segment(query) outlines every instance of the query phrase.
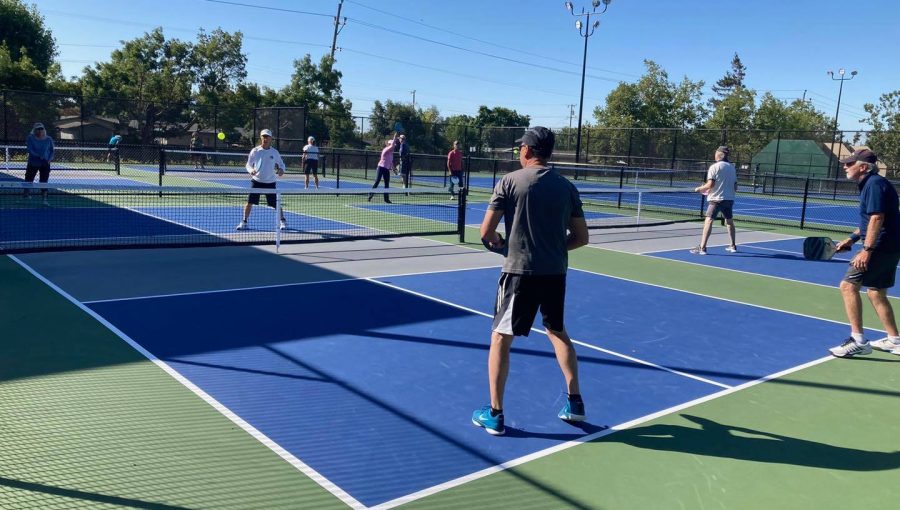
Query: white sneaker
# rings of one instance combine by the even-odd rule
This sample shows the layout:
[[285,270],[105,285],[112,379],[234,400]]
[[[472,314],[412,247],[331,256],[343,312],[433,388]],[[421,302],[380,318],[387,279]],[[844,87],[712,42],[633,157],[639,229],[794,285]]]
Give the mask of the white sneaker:
[[243,230],[247,228],[248,226],[247,221],[243,220],[236,226],[236,230]]
[[857,355],[867,355],[872,353],[872,347],[869,343],[861,344],[857,343],[852,337],[849,337],[840,345],[829,350],[832,355],[836,357],[851,357]]
[[282,220],[280,222],[280,229],[283,230],[287,229],[286,221]]
[[695,248],[690,249],[690,253],[700,255],[707,255],[707,251],[706,250],[699,247],[695,247]]
[[900,344],[896,344],[892,342],[889,338],[886,337],[881,339],[869,342],[869,345],[875,349],[882,351],[889,352],[893,354],[900,354]]
[[732,253],[736,253],[738,251],[736,246],[730,246],[725,248],[726,252]]

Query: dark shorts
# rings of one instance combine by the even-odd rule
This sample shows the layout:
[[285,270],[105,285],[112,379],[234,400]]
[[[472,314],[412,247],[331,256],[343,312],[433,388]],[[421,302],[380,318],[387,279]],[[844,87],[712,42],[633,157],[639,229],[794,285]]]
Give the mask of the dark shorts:
[[850,264],[843,279],[848,282],[874,289],[887,289],[894,286],[897,266],[900,261],[900,252],[882,252],[874,251],[871,256],[869,262],[865,271],[860,271]]
[[[251,179],[251,188],[275,189],[277,182],[267,183],[262,183]],[[277,198],[275,194],[265,194],[268,207],[277,208]],[[251,193],[248,197],[248,204],[258,205],[260,202],[260,194],[255,194]]]
[[566,275],[524,275],[501,273],[499,282],[495,307],[495,314],[492,329],[500,333],[528,337],[538,309],[541,311],[544,327],[549,330],[559,332],[564,330],[564,311]]
[[37,165],[29,164],[26,165],[25,180],[28,182],[34,182],[35,175],[39,176],[39,182],[44,183],[48,182],[50,171],[50,165],[48,161]]
[[462,171],[451,171],[449,177],[451,180],[455,179],[457,184],[461,185],[462,181],[463,173]]
[[408,161],[406,162],[401,161],[399,170],[401,174],[405,174],[408,175],[411,171],[411,162]]
[[318,160],[307,159],[304,164],[304,172],[307,176],[311,173],[317,176]]
[[733,215],[733,208],[734,200],[723,200],[721,201],[709,201],[706,216],[708,218],[715,218],[720,211],[725,219],[732,219]]

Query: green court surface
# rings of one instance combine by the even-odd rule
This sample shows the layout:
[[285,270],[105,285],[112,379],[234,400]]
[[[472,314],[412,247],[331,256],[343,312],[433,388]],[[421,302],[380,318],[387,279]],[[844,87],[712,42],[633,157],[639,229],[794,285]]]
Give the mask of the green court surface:
[[[0,442],[0,509],[91,508],[272,508],[348,508],[347,504],[218,411],[91,316],[19,265],[21,258],[0,257]],[[748,383],[611,430],[590,442],[567,444],[556,451],[471,480],[461,480],[405,503],[401,508],[620,509],[716,508],[733,509],[895,509],[900,498],[900,356],[879,353],[851,360],[822,359],[768,381]],[[842,323],[846,321],[837,289],[606,250],[600,244],[573,252],[570,265],[592,272]],[[43,262],[60,257],[60,266],[76,272],[79,267],[61,261],[70,254],[41,254]],[[865,323],[873,328],[879,325],[867,302]],[[452,245],[454,235],[434,239]],[[710,317],[710,327],[727,318]],[[467,238],[478,239],[474,229],[468,229]],[[722,338],[722,349],[728,349],[729,338]]]

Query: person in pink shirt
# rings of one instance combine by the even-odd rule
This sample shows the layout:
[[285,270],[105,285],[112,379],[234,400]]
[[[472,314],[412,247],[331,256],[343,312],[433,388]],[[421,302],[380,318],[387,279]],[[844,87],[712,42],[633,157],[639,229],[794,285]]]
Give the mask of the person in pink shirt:
[[455,200],[454,184],[458,184],[462,189],[463,185],[463,156],[462,152],[459,148],[459,142],[454,140],[452,150],[448,153],[447,162],[447,168],[449,187],[449,191],[451,196],[451,200]]
[[[383,178],[385,190],[389,188],[390,174],[393,167],[393,154],[398,144],[398,136],[396,132],[392,139],[387,140],[381,154],[377,169],[377,173],[375,182],[372,188],[376,189]],[[392,203],[388,193],[384,193],[384,203]],[[368,197],[368,201],[372,200],[374,193],[369,193]]]

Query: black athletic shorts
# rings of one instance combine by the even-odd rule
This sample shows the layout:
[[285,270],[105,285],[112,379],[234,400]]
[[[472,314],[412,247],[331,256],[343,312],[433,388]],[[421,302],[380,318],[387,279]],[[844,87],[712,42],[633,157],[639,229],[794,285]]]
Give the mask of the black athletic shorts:
[[528,336],[539,308],[541,312],[544,326],[548,330],[559,332],[564,330],[564,310],[566,274],[548,275],[524,275],[501,273],[497,293],[493,326],[493,331],[516,336]]
[[[251,180],[251,188],[276,189],[276,182],[268,183],[264,183],[253,180]],[[275,193],[265,194],[268,207],[277,208],[277,198]],[[251,193],[248,197],[248,203],[255,205],[260,204],[260,194]]]
[[714,219],[719,211],[720,212],[725,219],[733,219],[733,210],[734,200],[723,200],[721,201],[709,201],[707,210],[706,217]]
[[900,261],[900,252],[884,252],[874,251],[870,258],[865,271],[861,271],[857,269],[851,264],[848,268],[843,279],[848,282],[875,289],[887,289],[894,286],[897,266]]
[[307,159],[304,164],[304,173],[308,176],[311,172],[313,175],[317,175],[318,161],[319,160]]

